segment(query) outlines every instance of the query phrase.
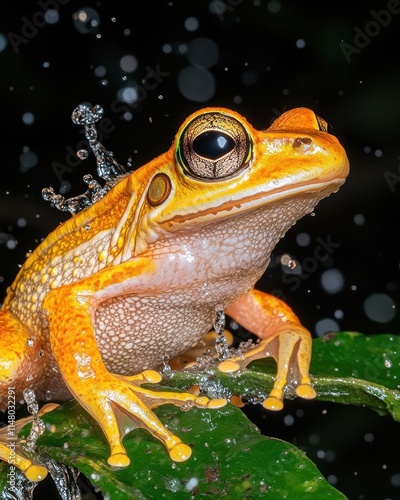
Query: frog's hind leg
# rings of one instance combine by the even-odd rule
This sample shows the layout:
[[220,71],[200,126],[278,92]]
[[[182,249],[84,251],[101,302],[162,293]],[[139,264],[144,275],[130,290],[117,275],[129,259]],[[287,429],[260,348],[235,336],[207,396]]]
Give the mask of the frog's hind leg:
[[30,480],[38,481],[46,477],[47,473],[45,467],[34,463],[24,455],[18,444],[17,433],[21,427],[15,419],[15,411],[23,397],[23,390],[28,387],[35,387],[44,370],[44,362],[40,354],[41,349],[39,343],[31,341],[31,332],[7,309],[0,309],[0,407],[6,414],[9,425],[0,430],[0,458],[23,471]]
[[277,371],[273,388],[267,398],[263,403],[264,407],[271,410],[278,410],[282,409],[285,388],[290,386],[295,389],[296,394],[302,398],[309,399],[316,397],[315,391],[312,387],[309,375],[309,368],[311,357],[312,340],[309,331],[303,327],[297,317],[289,307],[279,299],[275,297],[256,290],[252,290],[241,297],[227,310],[227,314],[240,324],[256,335],[262,340],[242,357],[231,360],[225,360],[218,367],[223,371],[234,371],[249,364],[253,360],[265,357],[273,357],[277,363]]

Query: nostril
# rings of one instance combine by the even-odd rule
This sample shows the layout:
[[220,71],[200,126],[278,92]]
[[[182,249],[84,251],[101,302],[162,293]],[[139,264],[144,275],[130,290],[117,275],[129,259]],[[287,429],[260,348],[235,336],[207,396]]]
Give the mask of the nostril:
[[293,142],[293,148],[297,148],[302,147],[302,146],[311,144],[312,140],[311,138],[307,137],[297,137]]

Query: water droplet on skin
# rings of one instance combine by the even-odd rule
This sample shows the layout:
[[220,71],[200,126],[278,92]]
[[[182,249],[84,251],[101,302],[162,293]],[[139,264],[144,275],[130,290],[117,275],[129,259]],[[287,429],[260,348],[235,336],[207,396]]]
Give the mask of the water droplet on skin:
[[27,339],[27,343],[26,341],[28,347],[33,347],[34,343],[34,339],[32,338]]
[[392,363],[389,359],[385,359],[384,362],[384,364],[386,368],[390,368],[392,367]]

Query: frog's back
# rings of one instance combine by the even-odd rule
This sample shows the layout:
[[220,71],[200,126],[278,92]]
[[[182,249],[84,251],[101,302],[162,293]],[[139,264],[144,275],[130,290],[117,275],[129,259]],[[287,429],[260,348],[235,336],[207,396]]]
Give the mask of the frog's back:
[[[129,190],[128,178],[124,178],[103,198],[58,226],[43,241],[30,255],[21,268],[13,283],[9,288],[3,304],[3,308],[11,308],[18,317],[23,313],[35,312],[36,308],[48,291],[65,284],[77,281],[110,264],[118,252],[118,248],[121,243],[117,241],[115,246],[110,248],[112,234],[121,219],[132,196]],[[130,217],[134,214],[127,214],[125,222],[120,230],[121,239],[131,221]]]

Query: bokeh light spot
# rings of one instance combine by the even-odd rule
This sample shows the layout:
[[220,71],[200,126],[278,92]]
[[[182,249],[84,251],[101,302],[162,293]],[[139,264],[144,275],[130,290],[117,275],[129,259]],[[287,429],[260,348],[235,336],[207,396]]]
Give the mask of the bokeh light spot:
[[72,16],[73,21],[75,29],[79,32],[84,34],[93,33],[97,33],[100,25],[100,18],[98,13],[94,9],[85,7],[74,12]]
[[199,26],[199,22],[197,18],[195,17],[190,17],[185,20],[184,25],[186,30],[192,32],[197,30]]
[[133,87],[126,87],[124,88],[119,90],[118,93],[118,98],[122,101],[127,103],[130,104],[134,103],[138,98],[137,90]]
[[311,242],[311,238],[309,234],[302,232],[304,233],[299,233],[296,238],[296,241],[299,246],[304,247],[308,246]]
[[36,154],[29,149],[29,147],[25,146],[19,158],[20,160],[20,168],[21,172],[25,172],[32,168],[36,166],[37,164],[38,159]]
[[204,102],[212,98],[215,92],[215,81],[213,75],[205,69],[196,67],[185,67],[178,75],[178,87],[183,96],[189,100],[197,102]]
[[215,65],[218,59],[219,51],[217,44],[213,40],[206,38],[195,38],[188,46],[187,51],[187,55],[188,61],[192,64],[196,66],[200,66],[205,68],[209,68]]
[[106,70],[105,66],[101,65],[98,65],[94,70],[95,75],[100,78],[103,78],[106,74]]
[[120,66],[123,71],[129,73],[133,72],[137,69],[138,63],[137,58],[132,55],[126,55],[121,58],[120,62]]
[[344,282],[344,277],[341,271],[335,268],[324,271],[321,276],[321,284],[324,289],[324,291],[328,293],[333,294],[337,293],[343,290]]
[[340,330],[339,326],[337,322],[329,318],[324,318],[316,323],[315,328],[316,334],[320,337],[321,337],[327,332],[332,332],[330,331],[336,332]]
[[7,41],[6,37],[2,34],[0,34],[0,52],[4,50],[5,49],[7,45]]
[[29,125],[33,124],[35,120],[35,118],[34,114],[30,112],[27,112],[22,115],[22,120],[24,124]]
[[268,11],[272,13],[278,13],[281,9],[282,8],[281,3],[279,0],[272,0],[268,2],[267,7]]
[[304,48],[306,44],[304,39],[299,39],[297,40],[296,41],[296,47],[302,49]]
[[367,317],[372,320],[381,323],[386,323],[390,321],[394,318],[395,314],[395,304],[392,298],[386,294],[380,293],[376,293],[371,295],[365,300],[364,305],[364,311]]
[[362,214],[356,214],[353,219],[355,224],[359,226],[363,225],[365,222],[365,216]]
[[49,24],[56,24],[59,20],[59,16],[60,18],[58,11],[54,9],[50,9],[46,11],[44,15],[45,21]]

